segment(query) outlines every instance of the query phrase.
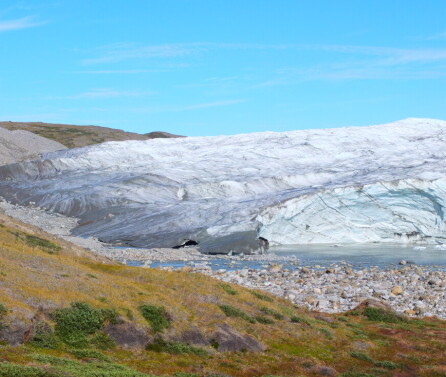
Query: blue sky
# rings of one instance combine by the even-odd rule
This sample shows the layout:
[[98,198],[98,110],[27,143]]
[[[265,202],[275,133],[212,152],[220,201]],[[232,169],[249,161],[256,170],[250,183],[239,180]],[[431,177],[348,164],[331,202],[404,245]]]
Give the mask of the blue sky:
[[395,0],[391,1],[339,0],[118,0],[43,0],[21,1],[0,0],[0,120],[33,121],[105,126],[143,133],[158,130],[187,135],[208,135],[376,124],[411,117],[446,118],[446,0]]

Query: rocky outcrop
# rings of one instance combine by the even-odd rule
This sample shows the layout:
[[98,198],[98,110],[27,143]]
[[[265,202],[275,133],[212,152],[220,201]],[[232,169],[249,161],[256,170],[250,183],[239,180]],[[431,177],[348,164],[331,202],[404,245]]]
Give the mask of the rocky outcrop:
[[218,351],[222,352],[231,351],[240,351],[263,352],[267,347],[254,338],[246,334],[242,334],[227,324],[221,324],[215,332],[212,337],[211,342],[215,347]]
[[198,327],[192,327],[191,329],[184,331],[178,339],[179,342],[200,346],[208,346],[210,345],[210,341],[203,334],[199,329]]
[[0,327],[0,341],[4,342],[12,346],[17,346],[25,343],[29,341],[32,337],[33,332],[34,328],[34,324],[23,320],[17,319],[12,319],[7,323]]
[[148,334],[146,329],[138,327],[134,324],[129,322],[121,321],[116,324],[109,324],[102,330],[107,334],[114,340],[116,344],[124,348],[145,348],[148,343],[153,340]]

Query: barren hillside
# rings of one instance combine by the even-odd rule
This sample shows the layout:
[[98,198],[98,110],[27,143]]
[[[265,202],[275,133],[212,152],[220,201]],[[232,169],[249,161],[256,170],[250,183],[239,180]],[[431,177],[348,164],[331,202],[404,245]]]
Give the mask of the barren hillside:
[[53,140],[50,140],[30,132],[22,130],[17,130],[11,131],[0,127],[0,165],[14,163],[28,159],[37,158],[40,153],[49,152],[65,149],[65,146]]
[[145,134],[139,134],[111,128],[96,126],[84,126],[60,124],[54,124],[38,122],[7,122],[0,122],[0,126],[9,130],[26,130],[49,139],[54,140],[64,145],[69,148],[80,147],[96,144],[108,141],[141,140],[146,140],[155,138],[180,137],[180,136],[158,131]]

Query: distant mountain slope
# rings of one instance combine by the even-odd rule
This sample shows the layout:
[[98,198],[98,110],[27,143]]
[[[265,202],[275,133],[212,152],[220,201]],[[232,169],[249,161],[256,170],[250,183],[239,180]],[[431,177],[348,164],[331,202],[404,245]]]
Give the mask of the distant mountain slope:
[[55,124],[36,122],[0,122],[0,127],[10,130],[24,130],[29,131],[41,136],[58,142],[69,148],[80,147],[97,144],[104,142],[111,141],[138,140],[146,140],[156,138],[161,138],[180,137],[180,136],[158,131],[145,134],[139,134],[111,128],[96,126],[84,126],[61,124]]
[[28,159],[37,158],[39,153],[50,152],[67,148],[65,146],[55,141],[48,139],[27,131],[21,130],[10,131],[0,127],[0,165],[14,163]]
[[153,132],[152,132],[144,134],[145,137],[146,135],[149,139],[158,138],[179,138],[184,136],[182,136],[173,134],[165,132],[159,131],[155,131]]

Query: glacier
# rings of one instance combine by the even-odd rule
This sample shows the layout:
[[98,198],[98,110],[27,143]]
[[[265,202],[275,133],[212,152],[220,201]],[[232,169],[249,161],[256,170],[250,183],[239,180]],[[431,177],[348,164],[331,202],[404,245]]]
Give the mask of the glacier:
[[79,218],[78,226],[71,231],[76,235],[96,237],[105,242],[136,247],[171,247],[183,243],[184,239],[197,240],[203,252],[254,252],[261,247],[257,237],[268,239],[270,245],[362,243],[446,243],[446,226],[444,211],[446,203],[446,121],[410,118],[396,122],[373,126],[245,134],[241,135],[136,141],[108,142],[97,145],[42,154],[40,159],[0,167],[0,196],[13,203],[24,205],[32,204],[64,215]]

